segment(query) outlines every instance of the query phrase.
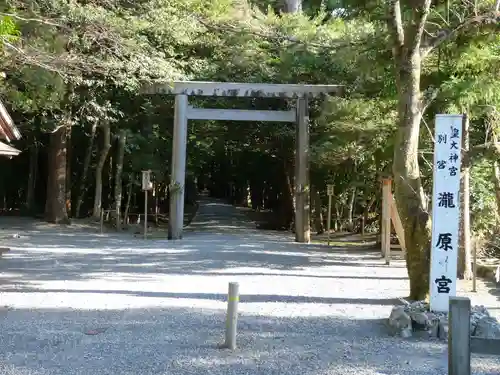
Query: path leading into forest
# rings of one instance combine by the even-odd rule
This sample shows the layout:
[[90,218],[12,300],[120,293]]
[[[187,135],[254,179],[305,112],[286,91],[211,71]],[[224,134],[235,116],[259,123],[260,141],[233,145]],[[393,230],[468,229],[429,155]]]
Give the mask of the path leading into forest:
[[[0,305],[7,307],[0,309],[0,374],[107,374],[112,375],[141,374],[286,374],[310,375],[323,374],[391,374],[446,375],[446,347],[441,343],[388,337],[383,324],[397,298],[407,294],[408,284],[403,261],[396,261],[389,267],[384,265],[378,252],[293,243],[292,234],[258,231],[241,211],[219,201],[204,199],[194,220],[182,241],[142,240],[127,234],[100,235],[78,225],[63,229],[23,219],[0,219],[3,242],[13,250],[0,260]],[[241,293],[239,335],[239,350],[232,352],[216,349],[223,338],[225,299],[229,281],[239,281]],[[500,361],[493,357],[473,357],[474,374],[492,375],[500,373]],[[496,297],[484,295],[486,303],[498,303]],[[11,233],[20,233],[22,238],[12,238]]]

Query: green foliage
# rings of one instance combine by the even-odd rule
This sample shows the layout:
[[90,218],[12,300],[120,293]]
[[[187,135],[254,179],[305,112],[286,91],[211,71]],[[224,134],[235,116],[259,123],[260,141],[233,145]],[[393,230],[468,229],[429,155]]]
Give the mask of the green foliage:
[[375,150],[384,150],[391,147],[391,142],[387,141],[393,138],[397,115],[394,109],[394,103],[375,99],[353,98],[348,99],[340,98],[331,98],[326,105],[319,122],[317,130],[318,136],[313,153],[320,163],[331,164],[339,163],[349,159],[360,162],[372,157]]
[[471,170],[471,211],[472,215],[471,219],[473,231],[477,234],[485,234],[491,230],[497,219],[496,212],[497,212],[495,198],[494,194],[490,194],[494,191],[494,186],[492,180],[493,171],[490,163],[486,160],[483,160],[476,164],[475,164]]
[[19,36],[19,32],[15,23],[12,18],[6,15],[1,17],[0,18],[0,37],[2,40],[2,45],[6,43],[8,43],[15,42],[18,36]]
[[[0,6],[0,13],[15,15],[0,18],[0,36],[3,42],[0,70],[6,73],[0,92],[24,134],[46,143],[44,132],[52,130],[65,115],[75,128],[73,143],[77,149],[73,162],[77,170],[83,159],[91,127],[111,123],[113,135],[121,129],[128,129],[124,173],[134,177],[143,169],[153,169],[157,181],[168,186],[170,177],[173,112],[173,98],[141,95],[140,88],[153,82],[167,83],[176,80],[207,80],[253,82],[339,84],[345,86],[345,96],[311,101],[311,174],[313,184],[324,198],[326,180],[335,183],[339,204],[346,206],[349,191],[357,188],[355,214],[359,215],[368,201],[380,201],[379,175],[391,172],[398,103],[392,57],[385,23],[386,7],[379,2],[303,0],[304,13],[284,14],[282,1],[266,0],[146,0],[134,2],[115,0],[68,1],[52,0],[23,1],[11,0]],[[432,174],[432,123],[436,113],[468,112],[471,119],[471,144],[475,145],[490,142],[493,125],[488,116],[500,106],[500,73],[499,35],[478,26],[463,29],[429,55],[422,69],[422,91],[425,97],[438,93],[427,105],[420,139],[421,171],[428,193]],[[255,185],[279,203],[286,201],[288,178],[293,182],[293,160],[296,130],[292,124],[277,124],[195,121],[189,127],[187,165],[190,173],[201,178],[219,178],[220,184]],[[476,232],[486,232],[495,225],[495,198],[491,172],[494,155],[483,153],[475,157],[473,165],[473,225]],[[232,98],[198,99],[189,100],[194,106],[220,108],[290,109],[294,102],[280,99],[253,100]],[[445,18],[450,25],[470,16],[472,10],[452,0],[449,16],[443,4],[432,9],[427,38],[446,27]],[[92,155],[91,169],[95,166],[102,139],[99,129]],[[479,0],[477,11],[486,10],[491,2]],[[74,180],[80,179],[80,171],[74,174]],[[371,210],[378,213],[376,203]]]

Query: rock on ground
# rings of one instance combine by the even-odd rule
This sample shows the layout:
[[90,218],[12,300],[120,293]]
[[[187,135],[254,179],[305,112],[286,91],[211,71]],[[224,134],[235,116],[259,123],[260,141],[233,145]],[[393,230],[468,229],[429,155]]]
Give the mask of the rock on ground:
[[[404,300],[400,300],[402,304],[394,306],[391,311],[388,321],[389,328],[392,334],[407,338],[412,336],[414,332],[425,333],[427,337],[438,337],[444,340],[448,339],[448,315],[444,313],[429,312],[429,304],[423,301],[417,301],[410,303]],[[488,310],[483,306],[471,306],[470,323],[470,328],[471,336],[481,338],[500,339],[500,323],[495,317],[491,316]]]

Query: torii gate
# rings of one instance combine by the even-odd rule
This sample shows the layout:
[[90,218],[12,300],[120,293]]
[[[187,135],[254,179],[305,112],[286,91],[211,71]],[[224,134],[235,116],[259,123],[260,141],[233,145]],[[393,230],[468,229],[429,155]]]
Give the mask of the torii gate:
[[[210,120],[292,122],[297,124],[296,130],[297,138],[296,142],[295,169],[295,238],[296,242],[308,243],[310,238],[309,155],[309,120],[307,99],[326,94],[341,94],[342,86],[336,85],[274,84],[207,82],[186,81],[169,84],[156,84],[144,89],[147,94],[168,94],[175,95],[174,125],[172,159],[171,185],[175,188],[171,190],[169,220],[169,239],[181,239],[183,230],[184,206],[184,194],[186,159],[187,127],[188,120]],[[272,98],[277,97],[297,100],[296,109],[287,111],[224,109],[215,109],[195,108],[188,105],[188,96],[229,97],[251,97]]]

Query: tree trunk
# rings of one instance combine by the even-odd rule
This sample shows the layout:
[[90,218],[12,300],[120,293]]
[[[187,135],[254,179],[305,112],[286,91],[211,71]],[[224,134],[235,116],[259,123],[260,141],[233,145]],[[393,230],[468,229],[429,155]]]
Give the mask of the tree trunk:
[[375,203],[376,197],[374,196],[368,201],[367,201],[363,211],[363,218],[362,222],[361,233],[364,235],[366,225],[367,225],[369,218],[369,214],[374,203]]
[[155,184],[153,191],[154,196],[155,200],[155,225],[158,226],[159,224],[158,218],[159,212],[159,194],[160,184]]
[[102,174],[103,170],[109,151],[111,147],[111,132],[109,123],[105,121],[102,126],[103,132],[103,146],[101,150],[99,159],[96,167],[94,204],[93,213],[93,217],[99,220],[102,206]]
[[283,166],[284,180],[284,184],[282,188],[282,207],[281,218],[283,226],[287,228],[290,228],[294,222],[294,215],[295,211],[294,202],[294,190],[292,174],[290,170],[292,166],[284,159]]
[[67,155],[66,142],[68,126],[62,126],[50,135],[50,140],[49,159],[48,164],[49,168],[47,187],[47,194],[45,210],[45,217],[48,222],[55,223],[69,223],[66,202],[66,157]]
[[89,142],[86,152],[83,165],[83,169],[78,190],[78,195],[76,203],[75,217],[79,217],[80,215],[81,207],[86,190],[86,185],[88,172],[90,164],[92,157],[92,152],[94,144],[96,131],[97,127],[97,123],[92,124],[91,132]]
[[[500,165],[498,161],[494,159],[493,164],[493,181],[495,193],[496,203],[497,219],[497,223],[499,223],[500,221]],[[496,144],[498,143],[498,137],[497,132],[495,124],[493,127],[492,138],[493,143]]]
[[431,223],[427,205],[427,200],[422,187],[418,162],[418,155],[419,133],[421,119],[420,104],[420,57],[416,53],[408,64],[401,64],[401,80],[399,84],[399,126],[394,153],[393,171],[394,175],[395,197],[397,207],[402,219],[405,235],[405,241],[407,249],[407,267],[410,280],[410,298],[416,300],[424,299],[428,295],[429,289],[430,257]]
[[468,167],[464,172],[464,175],[461,182],[461,202],[462,208],[461,212],[462,220],[460,231],[460,238],[458,270],[457,277],[472,280],[472,262],[471,241],[470,218],[470,185],[469,180],[470,180]]
[[334,202],[333,204],[334,206],[335,215],[335,219],[331,222],[333,222],[333,230],[336,232],[341,230],[342,224],[340,220],[339,222],[339,218],[341,218],[340,204],[341,204],[337,199],[337,197],[333,196],[332,198]]
[[347,222],[349,231],[352,232],[354,228],[353,215],[354,215],[356,190],[356,188],[353,188],[350,196],[349,197],[348,203],[347,218]]
[[[379,214],[378,221],[378,229],[379,227],[377,238],[376,246],[379,248],[383,247],[382,246],[382,237],[383,219],[382,215],[383,205],[382,199],[383,201],[382,195],[380,195],[380,205],[377,205],[377,210]],[[385,255],[381,254],[382,257],[385,257],[383,256]]]
[[322,211],[322,204],[320,192],[318,189],[317,190],[313,184],[311,188],[313,203],[314,201],[314,226],[316,231],[318,235],[324,233],[325,230],[324,227]]
[[425,299],[429,292],[431,223],[426,196],[422,188],[418,158],[419,135],[422,112],[422,104],[420,90],[421,66],[422,60],[420,48],[426,20],[429,13],[431,0],[420,0],[416,2],[408,15],[410,21],[403,25],[400,1],[394,0],[389,3],[388,26],[392,41],[396,82],[398,94],[398,111],[399,123],[394,150],[393,168],[396,206],[401,216],[404,229],[407,252],[407,266],[410,282],[410,299],[417,300]]
[[497,216],[497,222],[499,222],[500,220],[500,165],[498,161],[494,161],[493,164],[493,178],[495,193],[496,200]]
[[[460,200],[461,206],[461,217],[460,234],[459,259],[457,270],[458,272],[457,277],[464,278],[468,280],[472,279],[473,274],[472,269],[471,233],[470,222],[470,166],[464,166],[462,171]],[[469,125],[468,118],[465,118],[463,125],[463,152],[466,154],[469,150]]]
[[[55,193],[55,176],[56,172],[55,167],[56,160],[55,160],[57,152],[52,149],[56,147],[55,142],[55,134],[50,134],[49,137],[48,157],[47,166],[48,172],[46,192],[45,212],[45,216],[47,220],[53,217],[53,210],[52,197]],[[5,201],[5,194],[4,196],[4,203]],[[4,210],[5,208],[5,202],[4,204]],[[56,146],[59,147],[59,145]]]
[[124,222],[128,224],[128,219],[130,207],[131,200],[132,196],[133,186],[134,179],[133,181],[133,176],[131,173],[129,176],[129,180],[127,186],[127,198],[124,215]]
[[287,13],[298,13],[302,11],[302,0],[285,0],[285,7],[284,11]]
[[[113,144],[116,138],[112,137],[111,144],[111,148],[109,152],[109,158],[103,170],[103,175],[108,176],[107,183],[103,186],[105,193],[105,198],[103,198],[102,207],[110,207],[114,205],[114,182],[113,182],[116,171],[116,161],[113,159],[117,156],[113,154],[117,151],[113,148]],[[114,217],[113,213],[110,214]]]
[[72,215],[72,207],[71,203],[72,199],[72,184],[71,173],[72,167],[71,162],[72,128],[73,127],[69,126],[66,133],[66,184],[65,189],[66,189],[65,193],[66,197],[65,198],[66,210],[69,217],[73,216]]
[[118,142],[116,163],[115,178],[115,183],[114,196],[115,200],[116,222],[116,226],[117,230],[121,230],[121,216],[122,186],[122,177],[124,158],[126,139],[126,129],[121,129],[119,135]]
[[32,146],[30,148],[30,161],[27,191],[26,202],[26,207],[29,212],[33,211],[34,207],[35,197],[35,190],[37,178],[38,164],[38,148],[36,138],[34,138]]

